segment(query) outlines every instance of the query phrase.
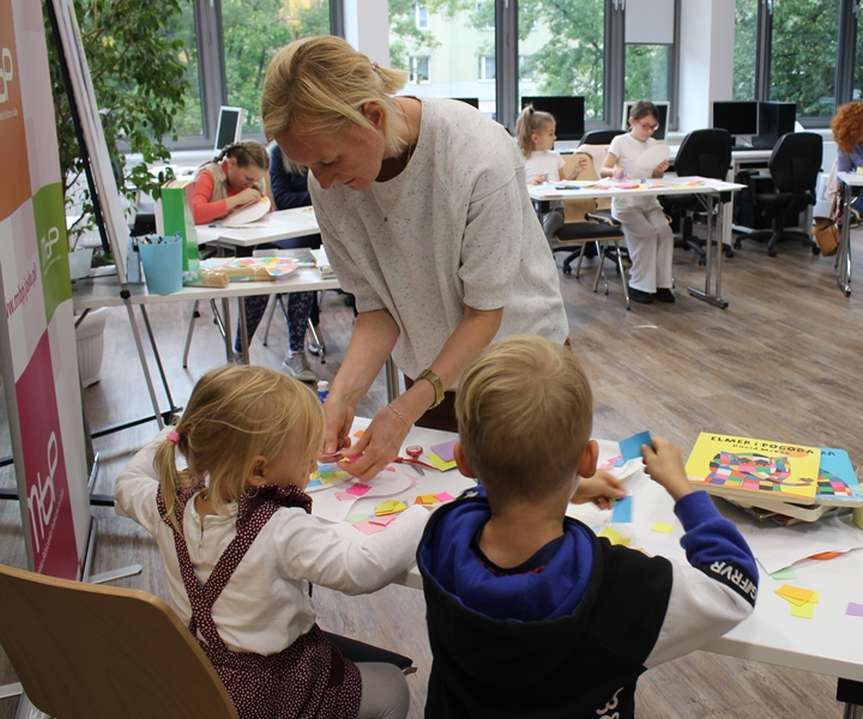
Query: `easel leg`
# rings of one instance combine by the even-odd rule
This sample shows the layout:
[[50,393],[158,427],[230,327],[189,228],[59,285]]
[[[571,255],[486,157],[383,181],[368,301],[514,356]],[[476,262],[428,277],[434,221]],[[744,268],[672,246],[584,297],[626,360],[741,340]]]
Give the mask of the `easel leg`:
[[177,409],[174,403],[158,349],[149,319],[144,305],[140,305],[141,314],[143,318],[157,366],[170,408],[166,414],[165,421],[170,422]]
[[230,315],[229,298],[222,298],[222,325],[226,351],[226,361],[229,363],[234,360],[234,354],[232,346],[232,327],[230,319]]
[[182,369],[188,369],[188,357],[189,353],[196,320],[199,316],[198,307],[198,301],[196,300],[193,304],[192,314],[191,315],[184,348],[182,363]]
[[160,429],[164,428],[164,423],[154,389],[147,361],[141,340],[140,334],[131,304],[127,302],[126,307],[129,320],[136,346],[142,370],[153,409],[154,416]]

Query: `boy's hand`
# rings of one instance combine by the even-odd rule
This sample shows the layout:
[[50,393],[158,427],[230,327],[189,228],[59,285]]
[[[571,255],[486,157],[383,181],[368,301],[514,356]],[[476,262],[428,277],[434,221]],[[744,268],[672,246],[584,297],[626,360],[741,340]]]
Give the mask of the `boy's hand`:
[[663,438],[653,436],[653,448],[644,443],[641,448],[647,474],[656,482],[665,488],[676,502],[693,491],[687,478],[680,449],[669,441]]
[[619,480],[612,474],[605,470],[598,470],[592,477],[580,479],[573,495],[570,500],[574,504],[592,502],[601,509],[607,509],[611,508],[613,501],[624,497],[625,493]]

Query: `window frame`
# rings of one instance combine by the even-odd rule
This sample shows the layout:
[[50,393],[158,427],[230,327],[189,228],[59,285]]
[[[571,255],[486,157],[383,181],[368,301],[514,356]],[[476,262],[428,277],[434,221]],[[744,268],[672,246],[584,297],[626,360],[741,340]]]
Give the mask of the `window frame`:
[[[425,30],[429,29],[429,13],[427,5],[421,2],[415,2],[414,7],[414,16],[416,28],[420,30]],[[424,16],[424,24],[422,20]]]
[[[431,63],[431,59],[429,55],[409,55],[409,63],[408,82],[412,84],[419,85],[427,84],[431,83],[431,75],[430,71]],[[419,79],[419,74],[418,70],[419,62],[425,60],[425,79]]]

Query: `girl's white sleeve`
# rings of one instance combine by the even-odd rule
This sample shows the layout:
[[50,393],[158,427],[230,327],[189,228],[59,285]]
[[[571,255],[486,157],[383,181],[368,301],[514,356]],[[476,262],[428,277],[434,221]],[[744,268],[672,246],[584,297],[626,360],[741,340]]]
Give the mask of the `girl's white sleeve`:
[[128,517],[136,521],[152,534],[155,534],[156,529],[161,521],[156,504],[156,495],[159,485],[153,462],[157,448],[164,439],[164,433],[160,433],[157,437],[137,453],[117,478],[114,490],[115,510],[118,515]]
[[414,505],[405,511],[383,531],[366,536],[347,523],[334,524],[320,518],[293,510],[284,512],[274,533],[274,549],[280,553],[279,561],[286,578],[303,580],[350,594],[359,594],[375,591],[389,584],[413,565],[417,546],[430,512],[422,506]]

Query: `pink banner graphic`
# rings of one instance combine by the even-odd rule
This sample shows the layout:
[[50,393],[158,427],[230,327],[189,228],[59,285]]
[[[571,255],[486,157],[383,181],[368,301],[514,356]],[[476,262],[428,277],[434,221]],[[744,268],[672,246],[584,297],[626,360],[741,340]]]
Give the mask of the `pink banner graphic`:
[[45,330],[25,370],[15,385],[23,451],[23,462],[26,481],[26,505],[28,509],[35,571],[71,579],[77,579],[80,567],[76,545],[61,435],[60,420],[58,416],[48,332]]

